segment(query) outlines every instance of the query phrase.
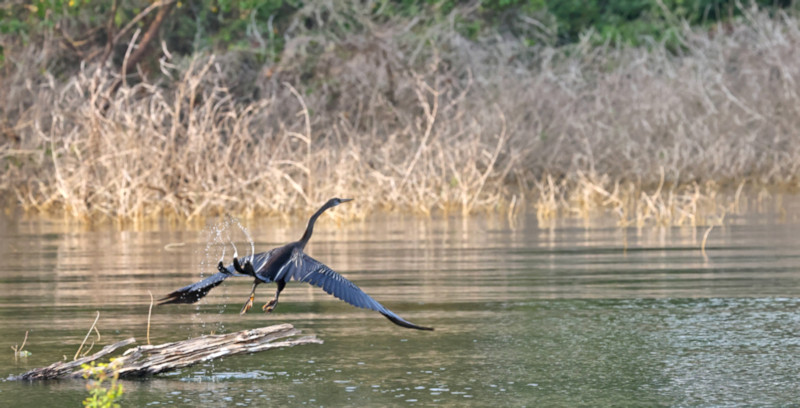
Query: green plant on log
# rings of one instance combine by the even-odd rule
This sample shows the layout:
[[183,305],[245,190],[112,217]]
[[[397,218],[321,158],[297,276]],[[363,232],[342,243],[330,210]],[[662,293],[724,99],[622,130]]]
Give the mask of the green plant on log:
[[83,378],[90,380],[86,387],[90,394],[83,402],[83,406],[89,408],[118,408],[121,406],[116,402],[123,394],[123,386],[118,382],[120,365],[113,361],[108,364],[91,362],[91,364],[83,364],[82,367],[85,371]]

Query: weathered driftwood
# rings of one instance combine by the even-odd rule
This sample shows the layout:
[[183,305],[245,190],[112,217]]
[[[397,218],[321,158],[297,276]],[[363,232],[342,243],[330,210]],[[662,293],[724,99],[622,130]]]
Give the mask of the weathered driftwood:
[[49,366],[35,369],[18,376],[9,378],[13,380],[31,380],[29,381],[51,379],[69,377],[77,367],[81,373],[80,368],[82,364],[90,363],[111,353],[121,347],[135,343],[135,338],[130,338],[107,346],[96,353],[73,361],[65,362],[58,362],[54,363]]
[[[275,348],[315,343],[322,344],[314,335],[291,339],[284,339],[301,333],[290,324],[282,324],[221,335],[208,335],[182,341],[157,345],[138,346],[127,350],[115,362],[119,370],[120,377],[133,377],[156,374],[189,366],[221,357],[245,353],[253,353]],[[84,370],[79,368],[83,364],[91,362],[110,354],[120,347],[134,343],[135,339],[131,338],[108,346],[93,355],[69,362],[58,362],[46,367],[35,369],[16,377],[12,377],[13,380],[41,380],[71,377],[78,378],[83,376]]]

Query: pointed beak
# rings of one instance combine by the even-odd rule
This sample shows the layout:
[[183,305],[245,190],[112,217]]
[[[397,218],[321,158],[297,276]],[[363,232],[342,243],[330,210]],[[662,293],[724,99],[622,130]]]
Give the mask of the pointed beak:
[[340,202],[343,203],[351,201],[353,201],[353,199],[340,199]]

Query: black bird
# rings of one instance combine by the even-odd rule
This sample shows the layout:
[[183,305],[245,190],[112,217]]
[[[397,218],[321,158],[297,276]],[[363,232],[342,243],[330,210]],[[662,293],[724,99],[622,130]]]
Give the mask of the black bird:
[[274,282],[278,285],[275,297],[261,308],[268,313],[273,311],[278,303],[279,296],[288,281],[293,280],[304,282],[321,287],[328,293],[354,306],[377,311],[394,323],[403,327],[421,330],[433,330],[433,328],[418,326],[403,319],[376,301],[351,282],[325,265],[307,255],[303,251],[312,234],[315,221],[324,211],[352,199],[333,198],[327,202],[310,218],[304,234],[300,240],[272,250],[247,257],[242,265],[235,256],[231,265],[226,266],[220,261],[217,268],[219,272],[205,279],[172,292],[159,301],[159,305],[174,303],[194,303],[206,295],[212,289],[231,276],[240,277],[250,276],[254,278],[254,283],[248,300],[239,314],[244,314],[252,307],[256,289],[259,284]]

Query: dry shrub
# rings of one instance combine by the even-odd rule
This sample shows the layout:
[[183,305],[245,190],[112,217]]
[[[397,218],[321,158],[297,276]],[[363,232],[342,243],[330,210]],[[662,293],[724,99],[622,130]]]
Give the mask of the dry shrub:
[[[537,187],[539,195],[536,205],[536,217],[542,225],[565,212],[569,215],[588,219],[599,213],[611,213],[617,216],[620,226],[671,225],[686,225],[701,226],[722,224],[727,213],[738,212],[742,209],[741,197],[745,182],[741,182],[735,193],[719,195],[721,187],[711,179],[701,185],[696,182],[678,185],[667,185],[663,177],[655,189],[643,189],[641,185],[633,182],[613,180],[608,175],[598,176],[579,172],[556,183],[549,174]],[[767,197],[758,197],[760,201]]]
[[359,198],[349,214],[359,216],[378,209],[424,213],[443,212],[509,211],[523,200],[533,206],[540,218],[602,210],[618,213],[621,223],[704,224],[705,213],[718,214],[729,208],[716,193],[743,184],[797,186],[800,149],[796,134],[799,127],[800,32],[797,17],[749,9],[725,32],[694,31],[684,26],[679,36],[682,46],[677,52],[661,42],[638,48],[589,45],[589,40],[566,48],[528,47],[519,40],[498,35],[470,41],[459,35],[452,22],[373,21],[348,8],[348,18],[362,27],[351,32],[335,30],[341,1],[328,10],[310,9],[306,12],[335,27],[321,34],[293,28],[280,64],[258,64],[244,54],[200,55],[187,60],[162,61],[163,76],[140,71],[138,80],[108,92],[117,75],[106,67],[86,66],[63,78],[33,74],[48,59],[27,46],[10,58],[2,84],[5,139],[0,146],[4,160],[0,188],[13,193],[26,210],[64,211],[76,217],[134,219],[163,215],[191,218],[228,212],[241,215],[303,213],[336,195]]

